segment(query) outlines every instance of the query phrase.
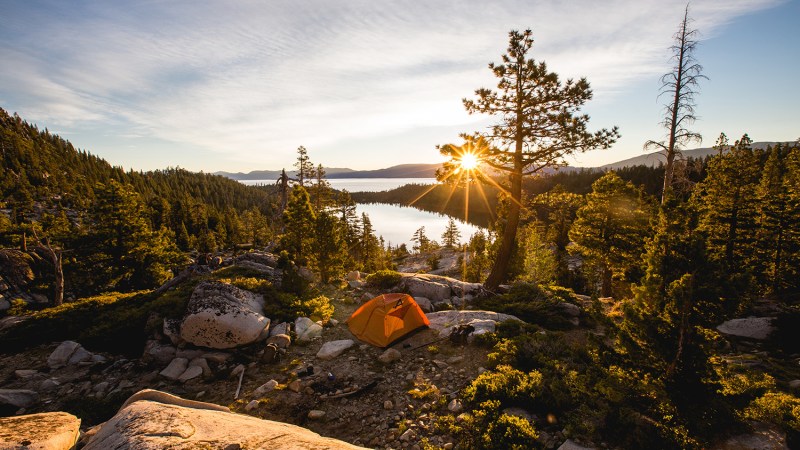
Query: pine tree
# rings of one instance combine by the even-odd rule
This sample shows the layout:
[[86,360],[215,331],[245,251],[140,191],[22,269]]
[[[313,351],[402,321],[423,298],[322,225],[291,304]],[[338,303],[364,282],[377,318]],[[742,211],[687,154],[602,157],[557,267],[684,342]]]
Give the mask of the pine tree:
[[525,258],[522,278],[527,281],[543,285],[548,285],[554,282],[556,279],[558,264],[555,253],[545,237],[545,233],[544,224],[535,222],[528,225],[523,229],[524,243],[524,252]]
[[411,249],[419,253],[424,252],[428,250],[430,246],[430,240],[427,236],[425,232],[425,228],[426,227],[422,226],[415,231],[411,239],[415,244]]
[[617,129],[588,132],[588,115],[580,114],[580,107],[593,96],[586,78],[576,81],[568,79],[563,85],[556,73],[548,72],[545,62],[538,63],[528,57],[533,44],[532,31],[521,32],[515,30],[509,33],[509,45],[501,64],[490,63],[489,67],[498,79],[497,91],[482,89],[476,90],[477,100],[464,99],[466,112],[493,115],[500,118],[499,123],[491,127],[487,137],[494,145],[482,159],[483,163],[508,175],[510,201],[505,224],[492,271],[486,281],[487,287],[494,288],[510,276],[508,269],[511,262],[520,219],[523,177],[540,172],[545,168],[561,164],[565,156],[595,148],[608,148],[618,137]]
[[708,165],[706,179],[696,187],[691,199],[700,213],[699,230],[707,236],[709,257],[720,264],[734,279],[727,286],[738,286],[736,290],[747,289],[741,286],[750,283],[750,269],[754,261],[757,213],[757,194],[759,182],[760,166],[758,159],[750,146],[751,142],[746,134],[742,139],[736,142],[729,152],[712,158]]
[[359,241],[362,269],[368,272],[372,272],[376,270],[384,268],[382,261],[382,254],[383,250],[380,246],[379,241],[374,232],[374,229],[368,216],[366,213],[362,213],[361,230],[361,236]]
[[460,244],[459,240],[461,236],[460,232],[454,219],[450,218],[447,226],[445,230],[442,235],[442,241],[444,246],[448,248],[453,249],[457,248]]
[[308,263],[308,258],[312,257],[312,245],[314,241],[314,225],[316,220],[316,216],[313,211],[308,193],[302,184],[294,187],[291,193],[286,210],[284,213],[284,221],[286,225],[286,229],[281,239],[281,246],[298,265],[304,265]]
[[297,161],[294,165],[297,169],[298,183],[301,187],[305,187],[305,181],[314,178],[314,166],[309,157],[306,148],[303,146],[299,146],[297,150],[298,156]]
[[321,279],[323,283],[328,283],[332,277],[341,274],[344,269],[344,262],[346,255],[341,222],[327,212],[322,212],[317,216],[315,227],[314,260]]
[[467,246],[467,250],[469,257],[466,265],[464,277],[465,281],[474,282],[481,282],[484,278],[485,272],[490,268],[489,251],[490,243],[485,233],[480,230],[471,237]]
[[786,176],[786,151],[778,145],[768,150],[768,156],[757,191],[758,205],[757,219],[758,223],[757,239],[758,259],[758,266],[756,272],[759,276],[761,283],[767,292],[774,295],[782,293],[788,280],[786,276],[788,271],[786,256],[791,244],[787,238],[788,230],[800,225],[793,216],[789,203],[790,190],[783,181]]
[[622,278],[629,267],[637,263],[647,229],[649,216],[640,192],[629,182],[625,182],[613,172],[609,172],[592,184],[592,192],[586,196],[586,204],[577,211],[577,218],[570,229],[569,236],[576,243],[575,251],[583,255],[586,263],[598,269],[601,275],[601,296],[612,297],[612,277]]

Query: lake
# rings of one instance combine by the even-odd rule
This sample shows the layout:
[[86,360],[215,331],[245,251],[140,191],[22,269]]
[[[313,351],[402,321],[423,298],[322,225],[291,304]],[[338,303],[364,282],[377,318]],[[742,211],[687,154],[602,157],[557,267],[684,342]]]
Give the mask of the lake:
[[[358,214],[364,213],[368,215],[377,235],[383,237],[387,244],[391,243],[394,246],[405,243],[410,250],[413,245],[411,238],[417,229],[424,225],[426,236],[430,239],[441,243],[441,237],[445,230],[449,220],[448,216],[422,211],[415,208],[396,205],[382,204],[357,204]],[[339,190],[346,190],[350,192],[376,192],[390,190],[410,183],[423,184],[433,184],[437,181],[433,178],[343,178],[328,180],[332,187]],[[461,243],[467,242],[472,235],[481,228],[456,220],[457,225],[461,235]],[[247,185],[274,184],[276,180],[243,180],[240,182]]]
[[[374,192],[387,191],[408,184],[436,184],[436,178],[340,178],[338,179],[329,179],[327,180],[334,189],[341,190],[346,190],[349,192]],[[276,184],[276,180],[241,180],[240,182],[246,185]]]

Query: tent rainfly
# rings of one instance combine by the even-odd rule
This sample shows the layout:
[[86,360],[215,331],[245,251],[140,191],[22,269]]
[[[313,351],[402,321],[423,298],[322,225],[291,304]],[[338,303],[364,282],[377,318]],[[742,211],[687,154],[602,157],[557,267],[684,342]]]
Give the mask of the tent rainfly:
[[352,334],[360,340],[382,348],[387,347],[418,328],[430,326],[430,322],[413,298],[407,294],[397,293],[395,294],[383,294],[368,301],[355,311],[347,321],[348,326]]

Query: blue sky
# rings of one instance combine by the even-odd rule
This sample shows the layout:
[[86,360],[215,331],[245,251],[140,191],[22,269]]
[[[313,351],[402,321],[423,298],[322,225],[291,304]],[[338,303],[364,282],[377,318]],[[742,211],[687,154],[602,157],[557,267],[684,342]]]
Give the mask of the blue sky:
[[[508,30],[532,28],[536,42],[531,55],[565,78],[587,76],[596,95],[585,107],[593,129],[618,125],[623,137],[612,149],[581,154],[572,163],[589,167],[639,155],[646,139],[661,139],[662,99],[657,99],[660,75],[669,70],[669,47],[686,3],[672,0],[629,0],[552,2],[546,0],[458,1],[388,1],[384,0],[208,2],[180,1],[0,1],[0,107],[15,113],[126,169],[146,170],[178,166],[199,172],[291,168],[298,145],[305,145],[313,161],[329,167],[378,168],[397,164],[440,161],[435,145],[459,141],[457,133],[483,130],[493,119],[465,114],[461,101],[479,87],[495,87],[487,63],[499,60],[506,47]],[[747,132],[755,140],[793,140],[800,137],[800,82],[800,39],[795,31],[800,9],[797,0],[692,1],[690,12],[703,40],[696,55],[710,80],[702,82],[697,100],[698,121],[693,128],[704,136],[703,145],[712,145],[722,130],[733,140]]]

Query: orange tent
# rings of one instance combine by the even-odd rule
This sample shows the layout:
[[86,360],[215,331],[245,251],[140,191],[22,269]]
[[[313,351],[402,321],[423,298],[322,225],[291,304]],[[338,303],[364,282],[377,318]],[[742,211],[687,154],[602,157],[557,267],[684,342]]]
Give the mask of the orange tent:
[[379,347],[386,347],[413,331],[421,327],[430,325],[429,321],[422,310],[410,295],[399,293],[397,294],[383,294],[368,301],[355,311],[347,321],[351,333],[361,340]]

